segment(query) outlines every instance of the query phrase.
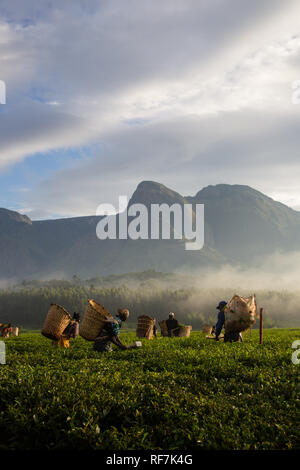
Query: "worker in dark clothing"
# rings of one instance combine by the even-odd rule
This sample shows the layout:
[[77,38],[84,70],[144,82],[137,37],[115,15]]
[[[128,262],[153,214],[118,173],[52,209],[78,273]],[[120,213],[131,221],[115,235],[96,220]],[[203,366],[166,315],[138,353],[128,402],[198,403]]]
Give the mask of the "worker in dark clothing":
[[180,329],[183,325],[179,323],[177,319],[175,319],[175,316],[173,312],[171,312],[169,313],[169,317],[166,321],[166,324],[168,332],[168,336],[178,336],[179,331]]
[[239,342],[237,341],[243,342],[243,340],[242,333],[237,331],[232,331],[226,332],[225,330],[224,341],[225,342]]
[[215,327],[216,333],[216,338],[217,342],[219,340],[219,336],[225,323],[225,309],[227,305],[227,302],[225,301],[221,301],[217,307],[215,308],[219,310],[218,317],[218,319]]
[[113,350],[111,344],[112,343],[117,346],[121,349],[126,350],[131,349],[136,347],[135,344],[127,346],[122,343],[119,338],[120,330],[122,326],[122,322],[124,322],[128,319],[129,315],[129,310],[125,309],[119,309],[118,314],[116,319],[106,320],[104,322],[105,324],[96,340],[95,340],[93,349],[98,352],[110,352]]
[[226,332],[225,330],[224,341],[225,342],[239,342],[237,341],[243,342],[243,338],[241,333],[237,331],[232,331]]
[[[217,323],[215,327],[216,333],[216,338],[217,342],[219,340],[219,336],[225,323],[225,311],[227,306],[227,302],[225,301],[221,301],[217,307],[216,307],[219,311]],[[232,331],[225,331],[224,338],[224,342],[235,342],[239,341],[243,342],[243,338],[241,333],[240,332]]]

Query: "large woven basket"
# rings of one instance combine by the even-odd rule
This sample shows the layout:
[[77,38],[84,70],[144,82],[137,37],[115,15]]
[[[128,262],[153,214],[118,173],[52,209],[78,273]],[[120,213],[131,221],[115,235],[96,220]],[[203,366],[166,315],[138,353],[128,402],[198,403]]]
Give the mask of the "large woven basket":
[[168,331],[166,323],[166,320],[162,320],[164,321],[159,321],[159,325],[161,329],[161,335],[164,337],[168,336]]
[[178,337],[190,337],[190,333],[192,329],[192,326],[187,325],[187,326],[180,327],[178,334]]
[[144,338],[149,339],[149,340],[153,338],[153,328],[155,324],[155,319],[151,317],[144,315],[138,317],[138,322],[136,332],[136,336],[139,338]]
[[257,315],[257,310],[256,299],[255,295],[246,298],[236,295],[235,294],[229,303],[225,312],[225,329],[226,333],[235,332],[242,332],[252,327],[255,322]]
[[207,335],[211,335],[213,328],[213,327],[207,324],[204,324],[202,327],[202,332]]
[[19,328],[17,327],[13,327],[12,330],[12,335],[18,337],[19,333]]
[[58,340],[61,336],[63,332],[68,325],[71,320],[70,314],[61,306],[57,304],[51,304],[50,308],[49,308],[47,316],[42,329],[42,334],[46,337],[53,340]]
[[102,329],[105,323],[104,324],[103,320],[114,320],[110,313],[101,305],[94,300],[90,299],[86,308],[82,322],[80,326],[79,334],[85,339],[89,341],[95,341]]

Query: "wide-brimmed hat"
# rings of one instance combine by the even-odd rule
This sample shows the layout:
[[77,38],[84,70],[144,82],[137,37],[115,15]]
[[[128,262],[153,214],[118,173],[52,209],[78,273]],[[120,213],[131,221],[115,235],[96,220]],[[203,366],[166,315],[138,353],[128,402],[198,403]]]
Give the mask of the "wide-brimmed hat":
[[224,301],[220,301],[217,307],[215,308],[219,310],[220,310],[224,308],[227,304],[227,302],[223,300]]

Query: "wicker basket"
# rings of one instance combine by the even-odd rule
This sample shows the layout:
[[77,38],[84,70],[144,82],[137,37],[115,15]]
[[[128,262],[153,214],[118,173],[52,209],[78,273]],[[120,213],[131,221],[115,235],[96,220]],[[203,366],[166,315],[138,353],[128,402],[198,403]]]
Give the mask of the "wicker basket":
[[144,338],[149,339],[149,340],[153,338],[153,328],[155,324],[155,319],[151,317],[144,315],[138,317],[138,322],[136,332],[136,336],[139,338]]
[[12,335],[18,337],[19,335],[19,328],[17,327],[13,327],[12,330]]
[[162,320],[164,321],[159,321],[159,325],[161,329],[161,334],[163,337],[167,337],[168,335],[168,331],[166,323],[166,320]]
[[103,320],[114,320],[110,313],[101,305],[92,299],[88,301],[88,302],[80,328],[79,332],[80,336],[89,341],[95,341],[102,329],[104,325]]
[[46,337],[53,340],[58,340],[61,336],[63,332],[71,320],[70,314],[61,306],[57,304],[51,304],[51,305],[42,329],[42,334]]
[[192,329],[192,326],[187,325],[187,326],[180,327],[178,334],[178,337],[190,337],[190,333]]
[[207,335],[211,335],[213,328],[212,326],[206,324],[202,326],[202,332]]
[[225,329],[226,333],[235,332],[242,332],[252,327],[255,322],[257,315],[257,310],[256,299],[255,295],[246,298],[236,295],[235,294],[229,303],[228,302],[228,307],[225,312]]

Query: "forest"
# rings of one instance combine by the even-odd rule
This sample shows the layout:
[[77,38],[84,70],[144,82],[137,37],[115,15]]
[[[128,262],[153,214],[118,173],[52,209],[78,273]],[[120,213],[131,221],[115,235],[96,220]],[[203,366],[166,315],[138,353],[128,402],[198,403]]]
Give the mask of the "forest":
[[300,292],[259,290],[255,292],[248,292],[242,289],[206,288],[192,283],[190,278],[152,271],[148,271],[141,273],[137,273],[86,280],[81,280],[75,275],[72,280],[28,281],[6,288],[0,289],[0,322],[9,322],[16,326],[28,329],[41,329],[51,302],[64,306],[72,315],[75,311],[83,314],[87,304],[88,299],[94,299],[105,307],[111,314],[115,315],[119,307],[127,307],[130,311],[130,317],[127,328],[134,328],[138,316],[144,314],[152,316],[159,320],[165,319],[170,311],[174,312],[179,321],[192,326],[194,330],[200,329],[204,323],[215,324],[217,315],[216,306],[220,300],[230,300],[235,293],[246,296],[255,293],[258,307],[264,307],[264,324],[265,328],[284,327],[300,327],[299,307],[300,299]]

